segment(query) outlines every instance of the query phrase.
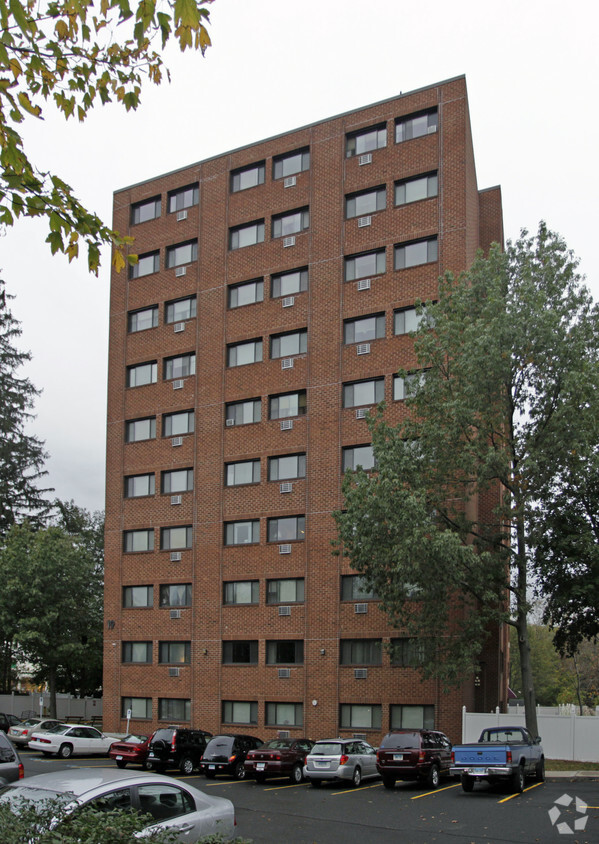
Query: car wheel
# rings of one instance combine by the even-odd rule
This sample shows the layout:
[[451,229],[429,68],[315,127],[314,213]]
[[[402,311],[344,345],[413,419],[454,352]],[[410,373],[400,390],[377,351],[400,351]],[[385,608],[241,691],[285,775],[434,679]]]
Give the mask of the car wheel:
[[512,789],[514,793],[519,793],[523,792],[525,783],[525,776],[524,769],[520,764],[513,773],[512,778]]
[[193,761],[190,756],[186,756],[181,759],[179,766],[180,772],[186,775],[191,775],[194,770],[194,766]]
[[427,783],[428,787],[434,789],[438,788],[440,781],[440,772],[439,768],[437,764],[432,764],[427,777]]
[[264,774],[256,774],[255,777],[256,782],[261,784],[265,782],[266,778]]
[[240,762],[236,765],[234,773],[235,779],[240,780],[245,779],[246,775],[245,767],[243,762]]
[[472,792],[474,785],[474,781],[471,776],[466,775],[462,775],[461,782],[462,788],[464,792]]
[[303,777],[301,765],[297,764],[293,768],[290,777],[290,781],[295,784],[301,784]]
[[541,758],[536,765],[535,772],[537,781],[541,782],[545,782],[545,765],[544,758]]
[[357,765],[353,772],[352,779],[352,787],[356,787],[360,786],[362,779],[361,769]]
[[73,753],[73,749],[72,745],[68,744],[62,744],[59,749],[58,754],[61,758],[67,759],[71,757]]
[[216,771],[212,771],[206,770],[205,773],[206,778],[210,779],[214,779],[216,775],[215,772]]
[[310,783],[312,787],[316,788],[320,788],[322,784],[322,780],[318,779],[314,779],[310,778]]
[[126,761],[122,760],[116,760],[116,764],[119,769],[124,769],[126,766]]
[[387,776],[383,776],[382,778],[384,787],[388,789],[394,789],[396,780],[392,777]]
[[141,769],[144,771],[149,771],[153,770],[153,766],[151,762],[147,760],[145,760],[141,765]]

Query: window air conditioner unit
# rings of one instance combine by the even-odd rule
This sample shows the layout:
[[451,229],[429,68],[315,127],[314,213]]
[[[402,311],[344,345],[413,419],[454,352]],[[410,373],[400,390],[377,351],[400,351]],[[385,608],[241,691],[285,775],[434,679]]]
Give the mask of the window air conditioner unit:
[[365,668],[358,668],[354,669],[354,675],[355,679],[367,679],[368,674],[368,670]]
[[183,266],[181,267],[177,267],[175,270],[175,276],[177,277],[181,277],[186,275],[187,266]]
[[288,188],[296,185],[297,181],[296,175],[285,178],[284,183],[284,188]]
[[368,279],[362,279],[357,282],[357,290],[360,291],[367,290],[371,288],[371,281],[368,277]]
[[168,671],[168,675],[171,677],[179,677],[180,675],[180,668],[178,667],[169,667]]
[[278,733],[278,737],[281,738],[290,738],[290,731],[286,730],[279,730]]
[[284,369],[290,369],[294,367],[294,359],[292,358],[283,358],[281,361],[281,368]]
[[367,603],[356,603],[354,606],[354,612],[357,614],[363,614],[367,613],[368,609],[368,607]]
[[357,347],[357,355],[360,355],[369,354],[371,349],[370,344],[371,343],[364,343],[362,344],[358,344]]
[[233,418],[227,418],[225,423],[227,427],[230,427],[235,425],[235,419]]
[[280,430],[282,431],[287,430],[291,430],[293,427],[293,420],[289,419],[286,419],[281,421],[280,426]]
[[279,679],[286,679],[290,678],[290,669],[288,668],[279,668],[278,671],[278,675]]
[[290,554],[291,552],[291,545],[289,544],[281,544],[278,546],[279,554]]
[[372,217],[370,215],[366,216],[360,217],[358,219],[358,227],[366,227],[371,226],[372,221]]
[[182,496],[180,495],[172,495],[171,498],[171,505],[180,505],[182,502]]
[[177,379],[173,381],[173,390],[182,389],[184,385],[184,380],[182,379]]
[[174,333],[179,333],[184,331],[185,329],[185,322],[176,322],[178,323],[174,323]]
[[179,619],[182,617],[182,613],[180,609],[171,609],[170,612],[170,618],[173,619]]
[[359,156],[358,162],[360,166],[370,164],[372,163],[372,153],[367,153]]
[[290,296],[288,297],[284,297],[282,300],[282,307],[285,308],[290,307],[294,305],[295,300],[294,296]]
[[170,561],[173,562],[177,562],[181,561],[181,552],[171,552],[170,555]]
[[280,484],[280,493],[291,493],[293,489],[293,484],[290,482],[285,482]]
[[177,222],[186,220],[188,216],[188,212],[187,210],[183,210],[178,212],[176,216]]
[[278,611],[279,616],[290,616],[291,614],[291,607],[289,606],[279,606]]
[[288,236],[283,239],[283,247],[291,247],[295,245],[296,239],[294,235],[292,236]]
[[172,438],[171,442],[173,447],[181,446],[183,443],[183,437],[181,436],[177,436]]
[[368,408],[359,408],[357,409],[356,410],[356,419],[362,419],[366,418],[368,412]]

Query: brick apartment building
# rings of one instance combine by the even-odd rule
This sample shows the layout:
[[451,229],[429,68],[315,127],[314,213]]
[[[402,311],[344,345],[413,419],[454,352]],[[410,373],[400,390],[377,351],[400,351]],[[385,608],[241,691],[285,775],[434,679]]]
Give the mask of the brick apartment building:
[[131,272],[112,275],[108,397],[104,716],[105,729],[124,729],[127,710],[132,711],[131,728],[145,733],[158,724],[179,723],[218,732],[248,732],[266,738],[282,730],[314,738],[361,733],[375,744],[390,726],[434,726],[460,738],[460,707],[488,710],[506,700],[505,632],[495,630],[481,655],[480,670],[447,695],[436,681],[423,681],[414,666],[414,649],[406,638],[393,665],[384,644],[400,638],[346,561],[330,554],[335,531],[331,512],[342,507],[341,484],[343,471],[373,464],[365,411],[385,397],[392,422],[404,414],[402,383],[395,371],[415,364],[409,331],[415,326],[414,301],[435,298],[440,273],[467,269],[478,250],[503,237],[500,188],[477,189],[465,79],[460,77],[319,122],[115,192],[114,227],[133,236],[139,262]]

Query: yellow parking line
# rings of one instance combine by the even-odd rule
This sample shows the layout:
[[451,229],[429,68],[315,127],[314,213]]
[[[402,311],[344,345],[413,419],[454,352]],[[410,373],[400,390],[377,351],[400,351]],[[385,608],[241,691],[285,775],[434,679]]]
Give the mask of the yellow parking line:
[[379,782],[372,785],[354,788],[350,788],[345,790],[341,792],[333,792],[331,796],[335,796],[350,793],[355,793],[361,790],[365,790],[377,787],[381,787],[382,783]]
[[[520,792],[515,793],[510,795],[502,800],[498,801],[499,804],[507,802],[512,799],[520,796]],[[524,789],[523,793],[527,792],[543,784],[542,782],[538,782]]]
[[264,789],[264,791],[268,791],[273,790],[289,788],[305,787],[309,784],[304,782],[300,783],[296,783],[269,787]]
[[436,794],[443,791],[448,790],[459,787],[460,783],[455,784],[441,788],[436,789],[428,792],[419,794],[409,798],[413,800],[432,795]]

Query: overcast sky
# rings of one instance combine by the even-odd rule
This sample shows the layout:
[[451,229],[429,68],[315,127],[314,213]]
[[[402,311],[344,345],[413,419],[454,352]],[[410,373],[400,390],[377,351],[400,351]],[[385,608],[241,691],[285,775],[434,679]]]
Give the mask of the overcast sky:
[[[205,56],[167,51],[172,83],[146,89],[139,111],[129,115],[116,106],[98,107],[85,124],[65,123],[49,111],[43,124],[32,119],[24,128],[30,155],[39,167],[51,168],[70,183],[85,203],[110,221],[113,191],[203,159],[365,105],[463,74],[467,80],[479,189],[501,184],[506,238],[515,238],[523,226],[535,231],[541,218],[562,235],[577,256],[596,299],[599,295],[596,199],[599,189],[596,161],[599,119],[596,110],[599,55],[596,44],[599,7],[587,0],[565,3],[554,0],[505,0],[500,5],[471,0],[422,0],[418,4],[392,0],[214,0],[210,28],[213,45]],[[106,385],[110,256],[106,250],[99,278],[88,275],[84,258],[70,265],[63,257],[50,257],[44,224],[25,220],[0,239],[0,270],[10,293],[17,295],[11,306],[23,329],[20,348],[34,354],[26,373],[42,392],[31,431],[47,442],[49,482],[59,496],[92,510],[104,508]]]

